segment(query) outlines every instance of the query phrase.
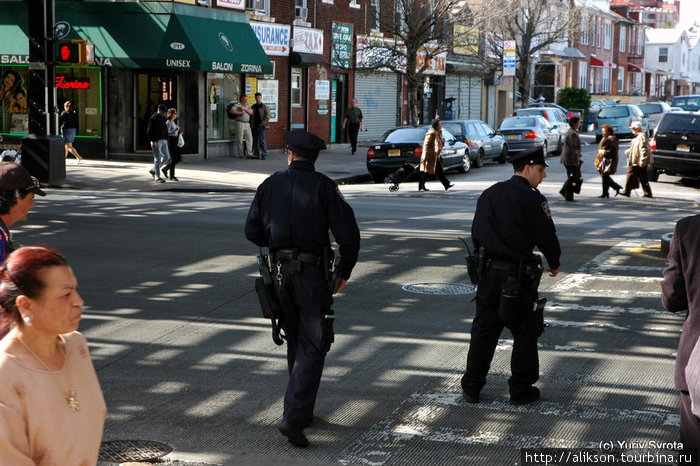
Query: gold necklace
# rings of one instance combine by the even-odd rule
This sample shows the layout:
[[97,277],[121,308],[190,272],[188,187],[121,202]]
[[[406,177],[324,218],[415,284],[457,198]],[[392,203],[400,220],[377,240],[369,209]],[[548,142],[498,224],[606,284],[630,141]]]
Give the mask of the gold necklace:
[[[66,402],[69,408],[74,411],[78,411],[80,403],[76,398],[76,393],[72,385],[69,368],[69,362],[65,350],[62,351],[64,355],[65,367],[69,382],[70,387],[68,393],[64,394]],[[55,374],[41,358],[23,341],[21,337],[17,333],[16,337],[22,344],[41,364],[52,376],[62,392],[64,391],[63,387],[58,378]],[[59,338],[65,346],[65,341],[59,334]]]

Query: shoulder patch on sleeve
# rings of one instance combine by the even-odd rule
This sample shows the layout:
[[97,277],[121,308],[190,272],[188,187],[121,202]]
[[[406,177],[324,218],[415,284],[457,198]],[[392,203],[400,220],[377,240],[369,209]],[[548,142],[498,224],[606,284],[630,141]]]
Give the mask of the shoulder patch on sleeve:
[[547,201],[543,201],[541,205],[544,212],[546,216],[550,219],[552,219],[552,217],[550,209],[548,205]]

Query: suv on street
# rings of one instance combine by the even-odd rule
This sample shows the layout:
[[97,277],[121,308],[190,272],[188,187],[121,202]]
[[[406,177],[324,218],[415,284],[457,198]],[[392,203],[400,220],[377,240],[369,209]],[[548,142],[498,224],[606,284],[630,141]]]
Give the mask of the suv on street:
[[696,111],[700,110],[700,95],[686,95],[682,96],[677,96],[673,97],[671,105],[673,107],[679,107],[686,111]]
[[679,176],[700,178],[700,113],[690,112],[671,112],[664,114],[657,127],[655,135],[650,141],[654,162],[648,168],[649,181],[657,181],[660,173]]

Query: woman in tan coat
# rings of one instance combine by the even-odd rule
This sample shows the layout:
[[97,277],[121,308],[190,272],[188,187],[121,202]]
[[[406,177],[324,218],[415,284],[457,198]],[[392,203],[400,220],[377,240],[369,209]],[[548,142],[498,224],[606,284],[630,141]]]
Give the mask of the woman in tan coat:
[[653,160],[648,137],[643,130],[641,122],[635,120],[630,126],[635,134],[635,138],[632,141],[630,148],[625,151],[628,158],[629,165],[627,173],[627,177],[624,191],[619,194],[630,197],[630,191],[641,185],[645,197],[651,198],[652,194],[647,175],[647,166],[653,164]]
[[425,186],[427,174],[435,174],[446,190],[454,186],[445,176],[440,157],[440,153],[445,141],[442,135],[442,124],[440,120],[434,119],[431,124],[432,128],[427,131],[424,141],[420,163],[420,174],[418,187],[419,191],[430,191]]

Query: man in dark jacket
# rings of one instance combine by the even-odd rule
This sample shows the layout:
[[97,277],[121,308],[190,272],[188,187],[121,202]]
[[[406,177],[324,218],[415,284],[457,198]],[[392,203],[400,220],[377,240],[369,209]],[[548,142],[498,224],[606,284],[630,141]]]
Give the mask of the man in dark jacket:
[[668,311],[675,312],[688,311],[680,338],[675,367],[675,386],[680,392],[680,439],[685,449],[700,449],[700,420],[691,412],[691,404],[685,372],[686,365],[700,335],[700,265],[700,214],[681,219],[677,224],[670,245],[668,257],[669,263],[663,274],[664,278],[661,284],[662,292],[662,304]]
[[[523,151],[508,160],[513,164],[515,175],[510,179],[496,184],[485,190],[478,199],[472,226],[472,240],[477,251],[483,247],[486,259],[483,275],[479,282],[476,300],[476,313],[472,325],[466,372],[461,381],[465,402],[478,403],[500,335],[506,326],[512,332],[514,341],[511,359],[511,377],[508,382],[511,404],[520,405],[536,401],[540,395],[539,388],[532,386],[539,379],[539,366],[537,341],[542,329],[542,314],[533,312],[533,307],[538,298],[537,289],[540,277],[524,271],[541,270],[532,250],[537,247],[544,255],[548,263],[550,277],[559,273],[561,250],[546,198],[536,188],[546,176],[545,169],[547,165],[542,148]],[[501,291],[511,282],[518,284],[518,290],[507,304]]]
[[579,117],[574,116],[569,119],[569,128],[564,141],[561,156],[561,163],[565,165],[567,175],[567,179],[559,193],[569,202],[577,202],[574,198],[574,194],[580,192],[582,180],[581,171],[582,146],[578,132],[581,122]]
[[262,94],[258,92],[255,95],[256,103],[251,107],[253,111],[252,124],[253,148],[253,152],[255,156],[263,160],[267,158],[267,149],[265,136],[265,132],[269,125],[270,113],[268,106],[262,102]]
[[160,177],[161,169],[167,168],[170,158],[167,143],[168,133],[165,116],[167,112],[167,106],[163,104],[159,104],[157,108],[157,112],[150,117],[148,124],[147,133],[151,146],[154,158],[154,166],[149,172],[153,177],[155,182],[164,183],[166,180]]
[[[313,134],[305,131],[290,131],[286,136],[289,148],[287,169],[271,175],[259,186],[249,211],[245,227],[245,237],[260,247],[269,247],[275,273],[273,277],[274,288],[284,315],[283,326],[287,341],[287,355],[289,379],[284,400],[283,420],[278,429],[296,447],[306,447],[309,443],[303,432],[311,423],[326,353],[332,340],[332,295],[340,291],[348,280],[357,261],[360,245],[360,234],[352,209],[343,197],[334,181],[315,170],[314,165],[320,151],[326,148],[325,142]],[[327,267],[324,250],[330,248],[329,228],[338,244],[342,263],[339,282],[332,291],[326,279]]]

